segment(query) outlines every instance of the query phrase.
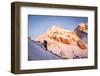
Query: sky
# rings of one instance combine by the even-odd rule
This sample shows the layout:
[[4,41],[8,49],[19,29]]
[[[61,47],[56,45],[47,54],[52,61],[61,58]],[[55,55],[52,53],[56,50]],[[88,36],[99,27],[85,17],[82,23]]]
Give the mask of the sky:
[[65,29],[70,30],[74,30],[80,23],[84,23],[88,24],[88,17],[78,17],[64,16],[53,16],[39,15],[28,15],[28,36],[32,38],[35,38],[41,35],[45,32],[47,32],[48,29],[55,25],[55,26],[59,26]]

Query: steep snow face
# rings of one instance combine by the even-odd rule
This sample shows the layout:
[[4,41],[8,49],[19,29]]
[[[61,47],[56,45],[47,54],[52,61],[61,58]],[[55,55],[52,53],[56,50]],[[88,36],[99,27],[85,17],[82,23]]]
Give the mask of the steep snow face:
[[[84,29],[83,28],[83,24],[81,24],[82,26],[78,26],[77,30],[76,28],[75,31],[67,30],[64,29],[58,26],[54,26],[50,28],[47,32],[37,38],[36,37],[36,41],[41,42],[39,43],[43,43],[45,39],[46,42],[47,40],[47,45],[48,51],[49,51],[58,56],[64,59],[64,58],[69,59],[83,58],[87,58],[88,56],[88,49],[87,44],[84,40],[85,37],[87,37],[87,31]],[[81,32],[80,35],[78,34],[80,31],[84,32],[84,34],[82,32],[82,36],[84,35],[85,34],[85,36],[83,37],[81,37],[80,38]]]
[[35,41],[34,41],[29,38],[28,39],[28,60],[48,60],[57,59],[61,59],[59,57],[55,55],[50,52],[45,50],[41,45],[42,44],[39,44]]

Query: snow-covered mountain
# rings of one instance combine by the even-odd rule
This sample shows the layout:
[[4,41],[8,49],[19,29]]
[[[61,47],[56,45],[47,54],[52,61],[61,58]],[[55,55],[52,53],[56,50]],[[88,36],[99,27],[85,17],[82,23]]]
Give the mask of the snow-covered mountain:
[[78,39],[79,41],[79,38],[74,31],[68,30],[66,30],[58,26],[52,26],[48,31],[36,39],[37,41],[40,40],[38,41],[43,41],[43,40],[48,38],[56,41],[59,42],[66,44],[74,44]]
[[[79,24],[78,29],[77,27],[74,31],[68,30],[66,30],[58,26],[53,26],[49,29],[48,30],[48,31],[43,34],[35,39],[37,42],[44,43],[44,41],[47,41],[47,49],[49,50],[46,50],[52,52],[52,54],[54,54],[62,58],[72,59],[75,58],[87,58],[88,56],[88,52],[87,48],[88,50],[87,44],[84,40],[83,37],[83,33],[84,31],[84,35],[87,34],[87,33],[88,32],[84,29],[80,29],[82,28]],[[80,31],[82,31],[82,38],[81,35],[80,37],[81,33],[79,34]],[[84,36],[84,38],[86,37],[87,39],[87,35],[86,36]]]

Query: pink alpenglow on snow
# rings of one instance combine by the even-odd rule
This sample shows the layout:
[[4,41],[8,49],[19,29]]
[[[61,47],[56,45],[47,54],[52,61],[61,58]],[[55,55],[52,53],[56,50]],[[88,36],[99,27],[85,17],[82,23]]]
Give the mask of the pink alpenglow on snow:
[[[88,48],[87,43],[86,43],[79,37],[75,31],[67,30],[62,28],[58,26],[52,26],[49,30],[40,36],[35,39],[37,41],[43,43],[45,39],[46,42],[47,40],[47,51],[49,51],[53,54],[58,56],[63,59],[78,59],[82,58],[80,59],[85,58],[89,57],[88,56]],[[83,27],[84,28],[86,27],[82,22],[82,26],[80,23],[80,30],[81,32]],[[83,29],[83,32],[85,32],[88,30],[84,29]]]

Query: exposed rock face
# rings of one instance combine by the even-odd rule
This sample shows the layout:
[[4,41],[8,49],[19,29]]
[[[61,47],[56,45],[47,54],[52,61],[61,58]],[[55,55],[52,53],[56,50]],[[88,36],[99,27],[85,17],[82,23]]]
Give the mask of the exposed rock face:
[[87,48],[85,43],[81,40],[80,39],[77,43],[80,48],[82,49],[86,49]]
[[83,41],[82,41],[80,36],[79,36],[77,32],[80,31],[85,32],[84,35],[85,33],[86,35],[86,30],[80,27],[80,29],[78,26],[78,31],[76,28],[74,33],[74,31],[66,30],[62,28],[57,26],[54,26],[52,27],[48,30],[49,31],[45,33],[36,39],[36,41],[38,41],[42,43],[43,43],[45,39],[47,41],[47,45],[48,51],[50,51],[54,54],[62,58],[87,58],[88,56],[87,44]]
[[74,30],[77,35],[85,42],[88,43],[87,40],[88,42],[88,26],[86,24],[82,23],[80,24],[79,25],[75,30]]

